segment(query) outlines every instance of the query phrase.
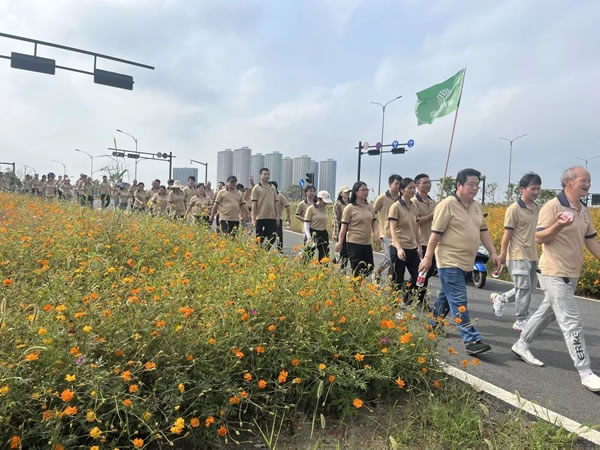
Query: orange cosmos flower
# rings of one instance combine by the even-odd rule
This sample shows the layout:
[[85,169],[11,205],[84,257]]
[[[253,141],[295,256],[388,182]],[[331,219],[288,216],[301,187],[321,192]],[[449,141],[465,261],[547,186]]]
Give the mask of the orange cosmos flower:
[[76,414],[78,410],[77,407],[68,406],[64,409],[63,414],[63,415],[67,416],[74,415]]
[[400,341],[402,344],[406,344],[409,343],[412,338],[412,334],[409,332],[406,333],[400,336]]
[[140,438],[137,438],[133,440],[132,443],[135,448],[142,448],[144,444],[144,440]]
[[462,363],[465,368],[468,367],[469,363],[469,361],[467,360],[463,360]]
[[217,431],[218,435],[222,437],[226,436],[228,432],[227,428],[223,426],[221,426]]
[[75,395],[74,392],[69,389],[66,389],[61,393],[60,397],[64,402],[68,402],[73,399],[74,395]]
[[258,387],[261,389],[265,389],[267,385],[267,382],[264,380],[262,379],[258,381]]
[[361,399],[357,398],[355,398],[352,403],[354,407],[358,409],[358,408],[362,408],[364,403],[363,402]]
[[124,399],[122,402],[122,404],[126,407],[132,407],[132,405],[133,405],[131,400],[129,399]]
[[32,361],[39,360],[39,352],[33,352],[25,355],[25,360],[28,361]]
[[19,447],[21,442],[21,441],[20,437],[15,435],[15,436],[12,437],[10,441],[10,447],[11,449],[15,449]]
[[138,391],[139,390],[139,386],[136,384],[131,384],[128,389],[130,393],[134,393]]
[[299,359],[295,358],[294,357],[291,361],[291,365],[294,367],[298,367],[299,363],[300,363]]
[[247,381],[252,381],[253,377],[252,374],[248,373],[245,373],[244,375],[244,379]]
[[146,362],[145,365],[145,369],[148,370],[153,370],[157,368],[157,364],[154,362]]
[[128,370],[126,370],[121,373],[121,377],[123,380],[123,381],[127,382],[131,380],[131,372]]
[[256,347],[256,353],[264,353],[265,351],[264,347],[260,345]]
[[278,382],[281,384],[285,383],[287,379],[288,373],[286,370],[281,370],[278,377]]
[[229,403],[232,405],[236,405],[240,403],[240,398],[236,396],[234,396],[229,399]]
[[332,383],[334,382],[336,378],[335,375],[329,375],[328,380],[331,384]]
[[405,383],[401,378],[397,378],[395,381],[395,382],[401,389],[405,387],[406,384]]
[[356,353],[355,356],[354,356],[357,361],[362,362],[364,359],[364,355],[360,354],[361,353]]
[[190,425],[192,428],[196,428],[200,426],[200,420],[196,417],[194,417],[190,419]]
[[462,313],[466,312],[466,307],[464,305],[460,305],[458,308],[458,312]]
[[477,358],[472,358],[472,361],[473,365],[478,366],[480,364],[480,360]]
[[7,287],[11,285],[14,282],[10,279],[4,279],[3,282],[3,286]]
[[273,324],[272,324],[268,327],[268,331],[270,332],[274,332],[276,330],[276,326]]
[[213,416],[209,416],[205,421],[205,427],[207,428],[211,426],[215,421],[215,418]]

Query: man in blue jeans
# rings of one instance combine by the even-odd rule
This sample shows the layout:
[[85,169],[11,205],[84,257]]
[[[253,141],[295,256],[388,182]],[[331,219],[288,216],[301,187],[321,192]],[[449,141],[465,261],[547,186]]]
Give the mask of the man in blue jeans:
[[427,251],[419,267],[419,272],[426,272],[431,268],[434,251],[441,285],[441,289],[433,309],[433,316],[435,325],[450,313],[453,321],[456,325],[466,347],[467,354],[475,355],[491,350],[490,346],[482,342],[480,334],[472,324],[467,308],[467,294],[466,283],[468,274],[472,271],[477,250],[481,241],[490,254],[490,260],[498,270],[500,263],[491,236],[488,231],[481,205],[474,199],[478,192],[481,173],[473,169],[463,169],[456,176],[456,192],[439,203],[435,208],[430,238],[427,245]]

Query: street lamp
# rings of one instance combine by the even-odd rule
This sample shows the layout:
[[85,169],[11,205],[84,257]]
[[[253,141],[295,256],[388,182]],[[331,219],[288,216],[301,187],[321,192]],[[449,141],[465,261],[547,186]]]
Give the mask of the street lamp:
[[196,160],[190,159],[190,164],[193,163],[197,163],[205,166],[205,186],[207,183],[208,164],[208,162],[201,162]]
[[588,166],[588,162],[595,159],[600,158],[600,155],[598,155],[591,158],[586,159],[584,158],[579,157],[575,158],[581,160],[585,162],[585,167],[587,171]]
[[[384,133],[385,114],[386,106],[391,103],[403,97],[400,95],[388,101],[387,103],[383,104],[376,102],[369,102],[372,104],[378,105],[382,107],[382,120],[381,141],[381,145],[383,145]],[[381,188],[381,183],[382,161],[382,157],[384,153],[380,152],[379,177],[378,175],[378,195],[380,194]]]
[[90,177],[94,176],[93,175],[93,160],[94,156],[86,152],[76,148],[75,151],[78,152],[85,154],[90,158],[91,164],[90,173]]
[[513,142],[519,139],[528,135],[529,134],[524,134],[522,135],[521,135],[511,139],[503,137],[499,137],[499,139],[508,141],[510,143],[509,158],[508,184],[508,189],[507,187],[509,200],[512,198],[512,192],[510,192],[511,182],[512,157],[512,152]]
[[[122,130],[118,129],[116,129],[116,131],[121,133],[127,135],[133,139],[135,143],[135,149],[136,153],[140,153],[138,151],[138,140],[132,135]],[[134,179],[137,180],[137,166],[139,159],[139,158],[135,160]],[[116,140],[115,142],[115,149],[116,147]]]
[[56,160],[51,160],[51,161],[62,165],[63,167],[63,176],[66,176],[66,166],[63,162]]

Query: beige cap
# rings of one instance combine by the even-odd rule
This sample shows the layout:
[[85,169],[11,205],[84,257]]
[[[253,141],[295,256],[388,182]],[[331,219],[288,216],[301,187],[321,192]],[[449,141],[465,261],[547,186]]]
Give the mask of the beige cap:
[[321,190],[323,191],[319,191],[316,197],[321,199],[323,202],[328,204],[333,202],[331,201],[330,194],[325,190]]
[[342,193],[349,192],[351,192],[352,189],[346,185],[344,185],[340,187],[338,191],[338,195]]
[[175,180],[171,188],[175,189],[177,188],[182,189],[184,187],[179,180]]

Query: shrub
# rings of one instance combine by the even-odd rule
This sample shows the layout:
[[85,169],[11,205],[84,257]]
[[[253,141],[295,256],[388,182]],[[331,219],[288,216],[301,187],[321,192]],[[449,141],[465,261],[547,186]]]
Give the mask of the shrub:
[[440,385],[435,364],[437,337],[426,323],[407,313],[405,320],[395,320],[396,304],[402,300],[387,290],[342,275],[332,265],[302,265],[299,260],[263,250],[251,240],[227,238],[204,228],[146,216],[82,209],[76,206],[0,192],[0,280],[0,397],[0,442],[29,447],[45,442],[57,447],[104,445],[127,447],[169,445],[207,447],[238,438],[238,432],[257,433],[257,425],[271,422],[273,415],[291,417],[296,409],[346,415],[381,396],[396,396],[404,390],[421,390]]

